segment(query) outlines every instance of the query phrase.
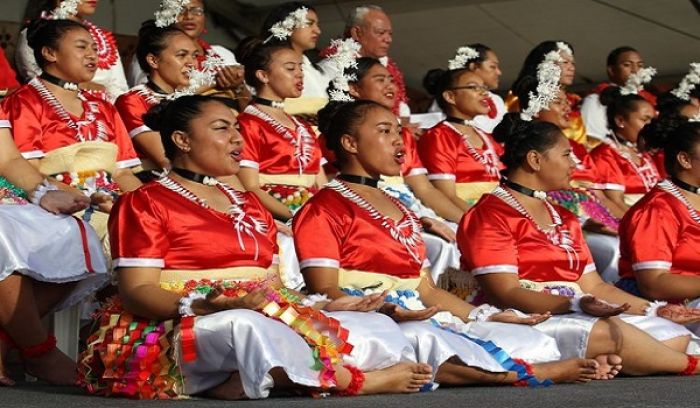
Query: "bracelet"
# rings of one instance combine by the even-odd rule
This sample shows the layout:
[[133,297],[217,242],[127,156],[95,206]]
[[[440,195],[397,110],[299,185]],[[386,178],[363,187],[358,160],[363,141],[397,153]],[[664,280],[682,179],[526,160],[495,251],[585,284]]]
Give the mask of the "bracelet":
[[571,299],[570,297],[570,309],[572,312],[576,312],[583,313],[583,311],[580,306],[580,300],[584,297],[592,297],[592,295],[588,294],[580,294],[576,293]]
[[313,294],[305,297],[301,302],[302,306],[309,307],[311,307],[320,302],[330,302],[330,300],[327,295],[323,294]]
[[201,299],[205,299],[206,295],[202,293],[196,292],[192,292],[186,296],[183,296],[179,301],[179,314],[182,316],[194,316],[196,315],[192,309],[192,304],[194,300]]
[[44,179],[35,189],[33,193],[31,194],[30,199],[31,202],[36,205],[40,205],[41,199],[50,191],[57,191],[59,188],[49,182],[48,179]]
[[658,310],[668,304],[668,302],[662,301],[655,301],[653,302],[649,302],[647,306],[644,310],[645,315],[648,316],[658,316]]
[[487,321],[493,315],[501,312],[502,310],[494,306],[488,304],[484,304],[475,308],[469,313],[468,318],[473,321],[482,322]]

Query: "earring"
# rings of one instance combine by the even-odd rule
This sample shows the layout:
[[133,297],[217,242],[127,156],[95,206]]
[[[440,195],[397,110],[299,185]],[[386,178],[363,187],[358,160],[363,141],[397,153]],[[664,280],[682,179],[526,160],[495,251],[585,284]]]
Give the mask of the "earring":
[[620,124],[619,127],[620,128],[624,128],[624,124]]

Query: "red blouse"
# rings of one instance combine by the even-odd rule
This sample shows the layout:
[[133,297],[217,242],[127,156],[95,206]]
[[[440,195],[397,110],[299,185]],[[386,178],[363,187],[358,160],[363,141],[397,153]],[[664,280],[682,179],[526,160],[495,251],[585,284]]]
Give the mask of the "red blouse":
[[[427,171],[424,167],[418,154],[417,145],[414,135],[408,128],[402,128],[402,137],[406,153],[404,162],[401,167],[401,174],[404,178],[422,174],[427,174]],[[324,168],[327,174],[336,174],[338,171],[333,164],[335,161],[335,153],[327,147],[324,135],[319,135],[319,141],[323,156],[326,162]]]
[[597,172],[596,164],[585,147],[585,146],[573,140],[569,139],[576,166],[572,175],[572,181],[583,181],[593,183],[599,183],[600,179]]
[[244,266],[269,267],[278,251],[276,240],[276,228],[271,215],[262,205],[254,194],[237,192],[229,188],[229,198],[236,213],[226,214],[204,206],[188,191],[178,183],[167,177],[149,183],[134,191],[123,194],[114,206],[109,221],[110,244],[115,267],[153,267],[171,269],[209,269]]
[[621,257],[619,264],[620,276],[624,278],[634,278],[634,274],[645,269],[666,269],[673,273],[683,275],[700,275],[700,216],[696,210],[692,208],[676,186],[668,180],[663,180],[631,208],[624,216],[619,228]]
[[118,97],[115,102],[115,106],[125,125],[130,137],[133,138],[142,133],[152,131],[149,127],[144,124],[143,115],[152,107],[160,103],[160,99],[158,95],[145,85],[139,85]]
[[0,49],[0,90],[5,90],[19,87],[20,85],[17,79],[15,71],[12,68],[6,58],[3,50]]
[[296,124],[296,129],[292,130],[285,127],[270,116],[258,109],[255,105],[251,104],[237,117],[241,133],[245,141],[242,157],[241,166],[256,169],[262,174],[310,174],[315,175],[320,172],[322,155],[320,145],[314,132],[308,124],[294,117],[290,117]]
[[136,166],[140,163],[122,120],[113,105],[100,98],[81,91],[79,95],[83,102],[83,115],[78,118],[66,111],[60,103],[37,77],[2,101],[0,105],[0,120],[7,120],[12,124],[14,140],[19,150],[26,159],[41,158],[51,151],[85,141],[95,141],[100,140],[116,144],[118,148],[117,168],[126,168]]
[[514,204],[507,202],[499,192],[506,191],[500,188],[493,193],[484,195],[476,205],[462,218],[457,231],[457,240],[461,255],[461,268],[475,275],[494,273],[516,273],[519,278],[538,282],[559,281],[573,282],[578,280],[582,274],[596,270],[589,250],[585,242],[580,224],[576,216],[562,207],[550,206],[550,212],[555,224],[559,224],[551,233],[544,233],[529,216],[523,215]]
[[613,146],[610,143],[606,142],[596,147],[590,154],[596,164],[602,188],[609,190],[614,190],[623,191],[627,194],[643,194],[647,192],[659,181],[660,177],[656,167],[650,155],[646,153],[642,153],[641,158],[641,164],[637,165],[625,157]]
[[503,153],[503,148],[491,136],[475,128],[484,143],[481,149],[471,146],[460,132],[448,122],[442,121],[422,135],[418,143],[418,149],[420,157],[428,172],[428,178],[432,180],[448,179],[453,180],[457,183],[464,183],[498,181],[500,177],[500,171],[504,168],[499,158]]
[[295,247],[301,268],[312,267],[330,267],[381,273],[406,278],[415,278],[419,276],[421,268],[427,266],[425,246],[421,237],[421,228],[417,217],[397,201],[392,199],[404,214],[403,218],[398,222],[383,216],[376,209],[355,193],[344,183],[336,180],[331,182],[304,205],[295,216],[293,220],[293,228]]

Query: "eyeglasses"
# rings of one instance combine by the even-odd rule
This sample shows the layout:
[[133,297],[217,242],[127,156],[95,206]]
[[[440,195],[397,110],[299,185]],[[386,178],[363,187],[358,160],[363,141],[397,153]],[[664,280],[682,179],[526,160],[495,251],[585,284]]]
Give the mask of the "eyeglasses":
[[184,15],[188,13],[191,15],[196,16],[203,16],[206,10],[202,7],[190,7],[188,8],[183,8],[181,12],[179,14]]
[[471,91],[475,91],[481,93],[485,93],[489,91],[489,88],[485,85],[469,84],[471,85],[459,86],[450,88],[447,90],[455,90],[466,89]]

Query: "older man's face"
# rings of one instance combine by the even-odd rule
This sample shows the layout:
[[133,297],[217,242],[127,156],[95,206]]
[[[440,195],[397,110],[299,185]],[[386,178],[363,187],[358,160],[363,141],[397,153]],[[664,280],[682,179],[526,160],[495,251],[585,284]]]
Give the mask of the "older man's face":
[[353,31],[353,36],[362,46],[362,55],[367,57],[380,58],[388,55],[389,49],[392,42],[392,28],[391,23],[388,17],[385,13],[375,10],[371,10],[365,17],[362,25],[356,27]]

